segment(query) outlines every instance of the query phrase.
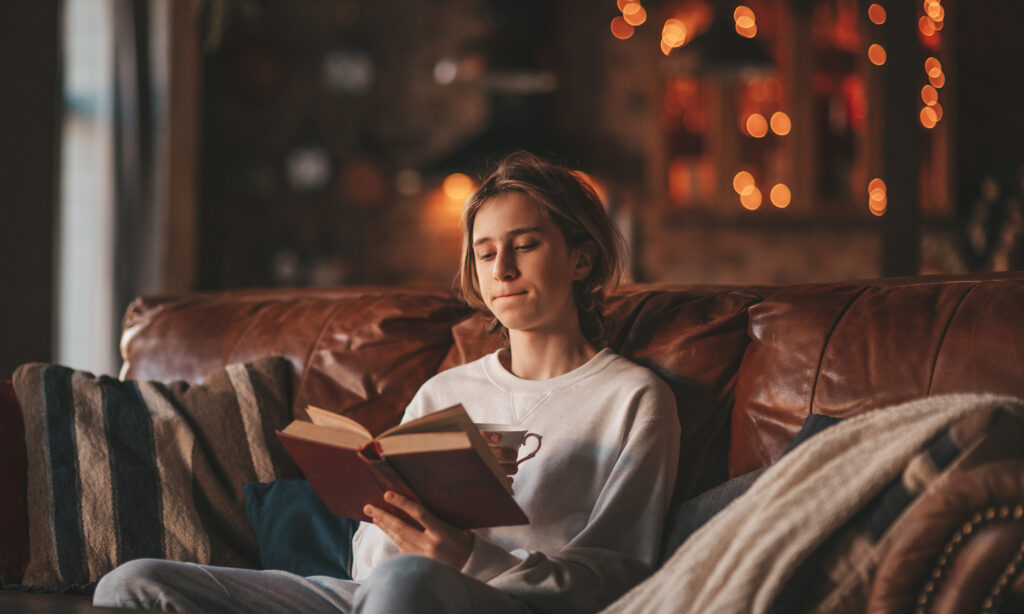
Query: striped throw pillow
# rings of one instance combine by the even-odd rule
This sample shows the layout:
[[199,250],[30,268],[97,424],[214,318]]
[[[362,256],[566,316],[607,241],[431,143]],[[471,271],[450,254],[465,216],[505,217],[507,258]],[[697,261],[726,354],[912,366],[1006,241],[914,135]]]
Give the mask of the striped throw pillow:
[[143,556],[239,567],[259,567],[258,546],[245,512],[244,484],[298,476],[298,472],[273,434],[291,420],[292,367],[286,358],[268,357],[251,363],[231,365],[209,374],[202,385],[135,380],[122,381],[57,365],[36,363],[21,366],[12,377],[22,410],[28,447],[29,561],[21,584],[57,590],[89,589],[101,576],[123,562]]

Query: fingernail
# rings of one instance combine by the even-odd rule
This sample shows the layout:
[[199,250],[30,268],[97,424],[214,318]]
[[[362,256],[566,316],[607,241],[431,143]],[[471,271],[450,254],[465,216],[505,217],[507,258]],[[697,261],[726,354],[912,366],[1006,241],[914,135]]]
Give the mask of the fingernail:
[[373,513],[373,509],[371,505],[366,505],[363,510],[366,515],[372,517]]
[[391,491],[387,491],[384,495],[385,500],[390,502],[394,501],[395,497],[395,493]]

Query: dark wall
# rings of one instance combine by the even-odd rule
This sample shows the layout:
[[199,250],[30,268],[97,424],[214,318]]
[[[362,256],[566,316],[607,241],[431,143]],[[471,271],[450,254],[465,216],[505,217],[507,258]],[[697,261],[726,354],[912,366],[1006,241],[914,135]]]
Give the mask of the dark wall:
[[1020,165],[1024,164],[1024,112],[1021,105],[1024,94],[1024,83],[1019,66],[1024,56],[1024,38],[1020,34],[1020,24],[1024,22],[1024,4],[1018,0],[987,0],[983,4],[960,0],[953,22],[957,30],[956,56],[957,100],[957,160],[959,187],[958,203],[961,215],[965,216],[972,201],[979,196],[981,179],[989,175],[1001,183],[1003,190],[1020,190],[1020,186],[1011,185]]
[[7,379],[16,365],[31,360],[51,359],[53,308],[54,219],[57,195],[58,142],[57,113],[59,101],[59,3],[55,0],[41,0],[30,2],[0,2],[0,74],[3,78],[4,92],[0,99],[0,226],[0,320],[0,379]]

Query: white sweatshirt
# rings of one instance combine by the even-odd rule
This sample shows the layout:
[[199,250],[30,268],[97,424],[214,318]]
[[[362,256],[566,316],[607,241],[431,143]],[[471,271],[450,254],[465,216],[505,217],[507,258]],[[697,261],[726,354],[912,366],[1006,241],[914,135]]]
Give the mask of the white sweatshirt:
[[[434,376],[422,386],[406,409],[403,422],[461,402],[474,422],[515,424],[543,437],[538,456],[523,462],[513,480],[514,497],[531,521],[528,525],[476,530],[475,546],[462,572],[507,592],[546,612],[589,612],[601,609],[649,574],[656,561],[664,516],[671,498],[677,466],[680,431],[674,397],[667,385],[650,371],[605,349],[573,371],[547,380],[524,380],[507,371],[498,359],[500,351]],[[378,563],[399,552],[388,536],[371,524],[363,523],[354,536],[353,578],[363,580]]]

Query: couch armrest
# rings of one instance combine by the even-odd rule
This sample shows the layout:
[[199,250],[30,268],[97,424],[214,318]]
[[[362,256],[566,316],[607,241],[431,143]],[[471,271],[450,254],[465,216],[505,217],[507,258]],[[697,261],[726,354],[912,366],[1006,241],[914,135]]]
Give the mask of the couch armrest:
[[965,471],[925,494],[901,519],[890,546],[876,573],[867,607],[868,612],[932,612],[999,611],[1000,606],[1024,598],[1022,575],[1024,568],[1024,461],[1013,460],[990,463]]

